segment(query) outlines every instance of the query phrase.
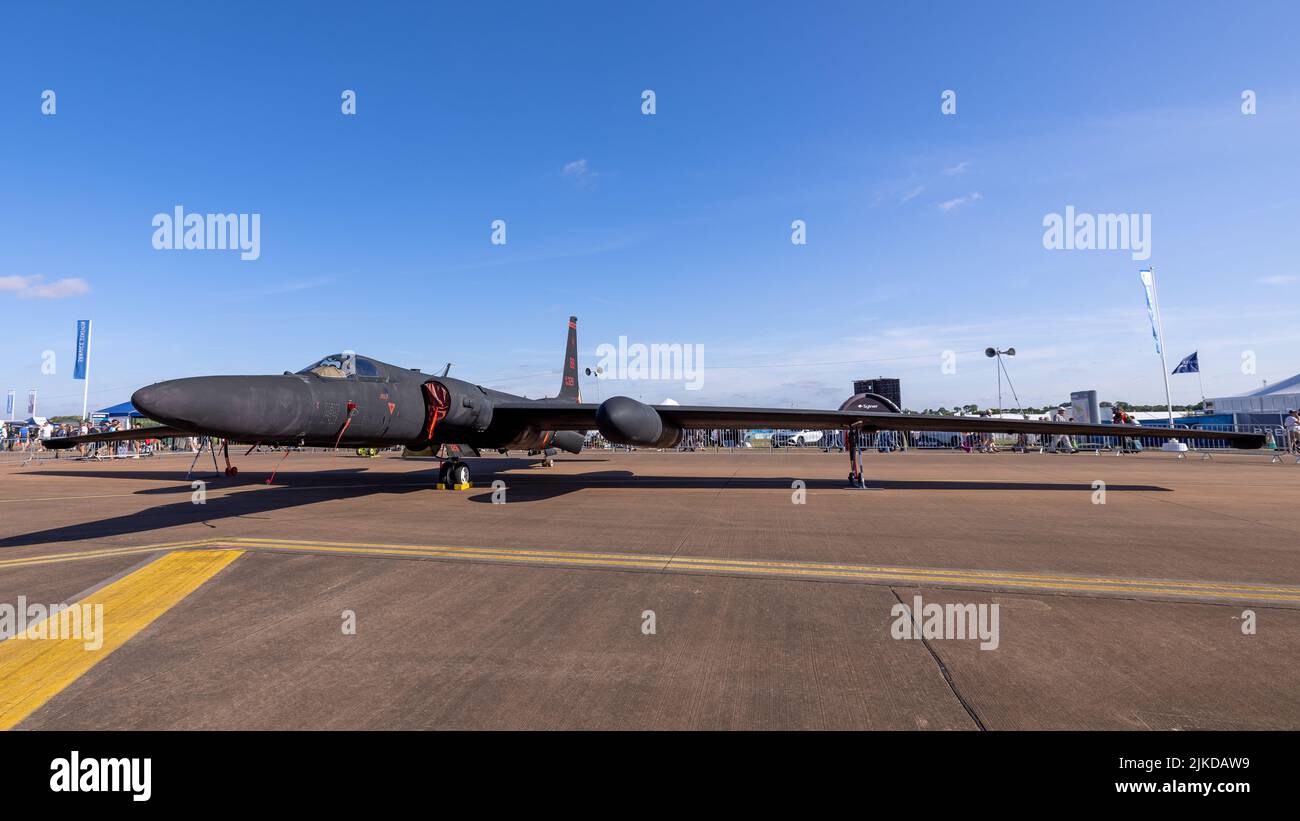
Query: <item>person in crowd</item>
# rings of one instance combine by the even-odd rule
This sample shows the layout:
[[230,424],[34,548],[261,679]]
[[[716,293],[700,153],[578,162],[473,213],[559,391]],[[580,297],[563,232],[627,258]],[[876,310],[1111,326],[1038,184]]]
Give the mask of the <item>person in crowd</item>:
[[[1022,432],[1016,435],[1015,444],[1013,448],[1013,452],[1023,453],[1027,452],[1030,446],[1030,435],[1026,433]],[[1022,418],[1027,422],[1030,418],[1028,414],[1022,414]]]
[[1288,451],[1292,453],[1300,453],[1300,410],[1290,410],[1284,421],[1284,425],[1287,435]]
[[[1132,419],[1121,406],[1117,405],[1113,407],[1112,420],[1112,424],[1121,425],[1128,425],[1132,424]],[[1128,436],[1120,437],[1120,453],[1135,452],[1136,448],[1133,445],[1133,438]]]
[[[984,432],[982,435],[982,451],[988,453],[995,453],[999,452],[994,432]],[[987,418],[992,419],[996,418],[991,410],[982,414]]]
[[[1051,452],[1060,452],[1062,442],[1069,453],[1077,453],[1077,450],[1067,435],[1062,433],[1055,436],[1052,442]],[[1065,411],[1064,407],[1058,407],[1053,417],[1053,421],[1062,423],[1072,421]]]

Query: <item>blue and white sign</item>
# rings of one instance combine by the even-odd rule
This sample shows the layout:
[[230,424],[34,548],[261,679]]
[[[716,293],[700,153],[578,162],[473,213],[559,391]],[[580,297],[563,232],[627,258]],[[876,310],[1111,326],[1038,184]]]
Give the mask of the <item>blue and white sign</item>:
[[77,325],[77,332],[75,352],[76,353],[74,373],[73,378],[79,380],[87,379],[87,373],[91,326],[91,320],[78,320]]

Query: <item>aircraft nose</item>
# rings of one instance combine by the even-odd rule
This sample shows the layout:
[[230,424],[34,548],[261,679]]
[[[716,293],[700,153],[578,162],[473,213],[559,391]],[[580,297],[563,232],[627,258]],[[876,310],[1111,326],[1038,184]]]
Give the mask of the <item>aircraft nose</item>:
[[311,390],[301,379],[291,376],[204,376],[165,381],[139,389],[132,395],[132,402],[143,415],[158,422],[192,432],[270,441],[299,438],[306,429],[314,403]]
[[200,379],[178,379],[158,383],[144,387],[134,392],[131,398],[132,405],[145,416],[162,423],[184,428],[197,427],[203,419],[199,386],[194,384]]

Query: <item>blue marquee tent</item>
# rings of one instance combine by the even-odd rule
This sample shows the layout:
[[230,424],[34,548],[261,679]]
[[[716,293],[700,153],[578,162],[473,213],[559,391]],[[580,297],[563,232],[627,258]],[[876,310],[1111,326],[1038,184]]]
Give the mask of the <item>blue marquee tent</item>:
[[130,418],[144,418],[144,415],[137,410],[130,401],[128,401],[110,407],[99,410],[91,414],[91,418],[129,417]]

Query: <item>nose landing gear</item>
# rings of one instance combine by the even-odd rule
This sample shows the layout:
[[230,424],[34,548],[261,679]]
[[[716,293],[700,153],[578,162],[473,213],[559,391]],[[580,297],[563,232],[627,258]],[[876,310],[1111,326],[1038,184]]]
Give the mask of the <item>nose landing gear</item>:
[[222,450],[225,463],[224,475],[228,477],[235,477],[238,473],[238,468],[230,463],[229,450],[229,439],[223,440]]

